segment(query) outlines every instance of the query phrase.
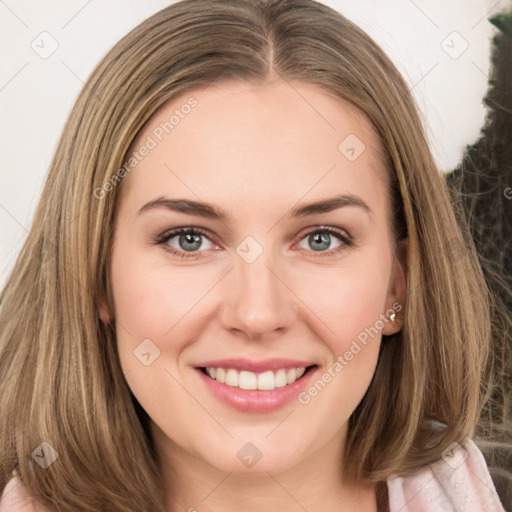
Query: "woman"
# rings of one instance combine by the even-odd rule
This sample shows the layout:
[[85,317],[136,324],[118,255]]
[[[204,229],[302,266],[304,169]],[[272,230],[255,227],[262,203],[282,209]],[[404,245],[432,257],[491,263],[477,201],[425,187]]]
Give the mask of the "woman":
[[436,171],[409,89],[391,62],[368,36],[335,11],[310,0],[208,2],[188,0],[163,9],[124,37],[99,64],[81,93],[64,129],[31,230],[2,296],[0,362],[1,441],[1,485],[3,510],[21,510],[33,497],[40,510],[192,511],[327,510],[363,511],[470,510],[503,511],[482,456],[471,438],[483,403],[481,382],[488,358],[489,336],[488,296],[474,249],[468,249],[456,262],[451,254],[463,241],[442,176]]

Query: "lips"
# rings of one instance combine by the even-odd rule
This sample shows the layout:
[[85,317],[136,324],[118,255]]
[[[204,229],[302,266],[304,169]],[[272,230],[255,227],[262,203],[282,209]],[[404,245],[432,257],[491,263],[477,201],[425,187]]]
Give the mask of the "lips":
[[279,409],[293,400],[307,385],[318,366],[310,361],[303,361],[288,359],[270,359],[259,361],[238,358],[203,362],[195,368],[209,391],[224,403],[241,411],[260,413],[269,412]]

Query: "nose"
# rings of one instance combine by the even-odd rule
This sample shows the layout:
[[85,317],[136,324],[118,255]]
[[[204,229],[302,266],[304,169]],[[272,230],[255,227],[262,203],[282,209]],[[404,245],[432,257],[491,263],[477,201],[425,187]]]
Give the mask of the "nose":
[[241,258],[236,257],[234,268],[225,284],[225,292],[222,309],[221,320],[225,328],[239,334],[242,333],[251,340],[261,340],[286,332],[296,320],[297,304],[297,298],[286,278],[284,270],[274,259],[267,258],[265,250],[255,262],[248,263]]

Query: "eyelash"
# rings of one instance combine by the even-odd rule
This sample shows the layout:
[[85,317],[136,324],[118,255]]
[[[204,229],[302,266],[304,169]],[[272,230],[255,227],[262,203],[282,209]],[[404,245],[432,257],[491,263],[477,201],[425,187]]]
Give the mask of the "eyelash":
[[[197,227],[189,227],[185,228],[177,228],[164,233],[155,240],[156,245],[162,245],[165,250],[175,256],[186,258],[192,258],[197,259],[196,255],[203,251],[197,251],[189,252],[177,250],[166,244],[170,239],[183,234],[196,234],[204,236],[217,245],[221,245],[212,240],[208,231]],[[324,257],[336,254],[347,248],[352,248],[354,244],[352,237],[342,230],[331,226],[320,226],[311,229],[300,238],[299,242],[306,237],[314,233],[328,233],[336,236],[342,243],[338,248],[325,251],[316,252],[312,250],[307,252],[313,252],[312,257]]]

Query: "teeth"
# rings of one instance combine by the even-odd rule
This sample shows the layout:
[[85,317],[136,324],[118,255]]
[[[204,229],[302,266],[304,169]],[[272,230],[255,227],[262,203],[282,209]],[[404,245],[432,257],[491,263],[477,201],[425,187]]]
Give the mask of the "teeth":
[[260,390],[271,390],[275,389],[275,380],[274,375],[272,371],[267,371],[258,375],[257,382],[257,388]]
[[275,387],[284,387],[287,383],[286,373],[284,369],[279,369],[275,375]]
[[253,390],[257,389],[257,377],[254,373],[247,371],[241,371],[239,375],[239,379],[238,386],[242,389],[249,390]]
[[268,371],[258,374],[248,371],[238,371],[234,369],[229,369],[209,367],[206,370],[207,374],[213,379],[232,387],[238,387],[245,390],[271,390],[291,384],[301,377],[305,372],[305,368],[280,369],[275,372]]
[[226,373],[225,384],[234,387],[238,387],[239,381],[238,373],[236,370],[232,369],[228,369]]
[[216,368],[211,368],[210,370],[214,373],[209,373],[210,377],[211,377],[217,380],[218,382],[223,383],[225,382],[225,378],[226,374],[225,370],[223,368],[219,368],[215,369]]

